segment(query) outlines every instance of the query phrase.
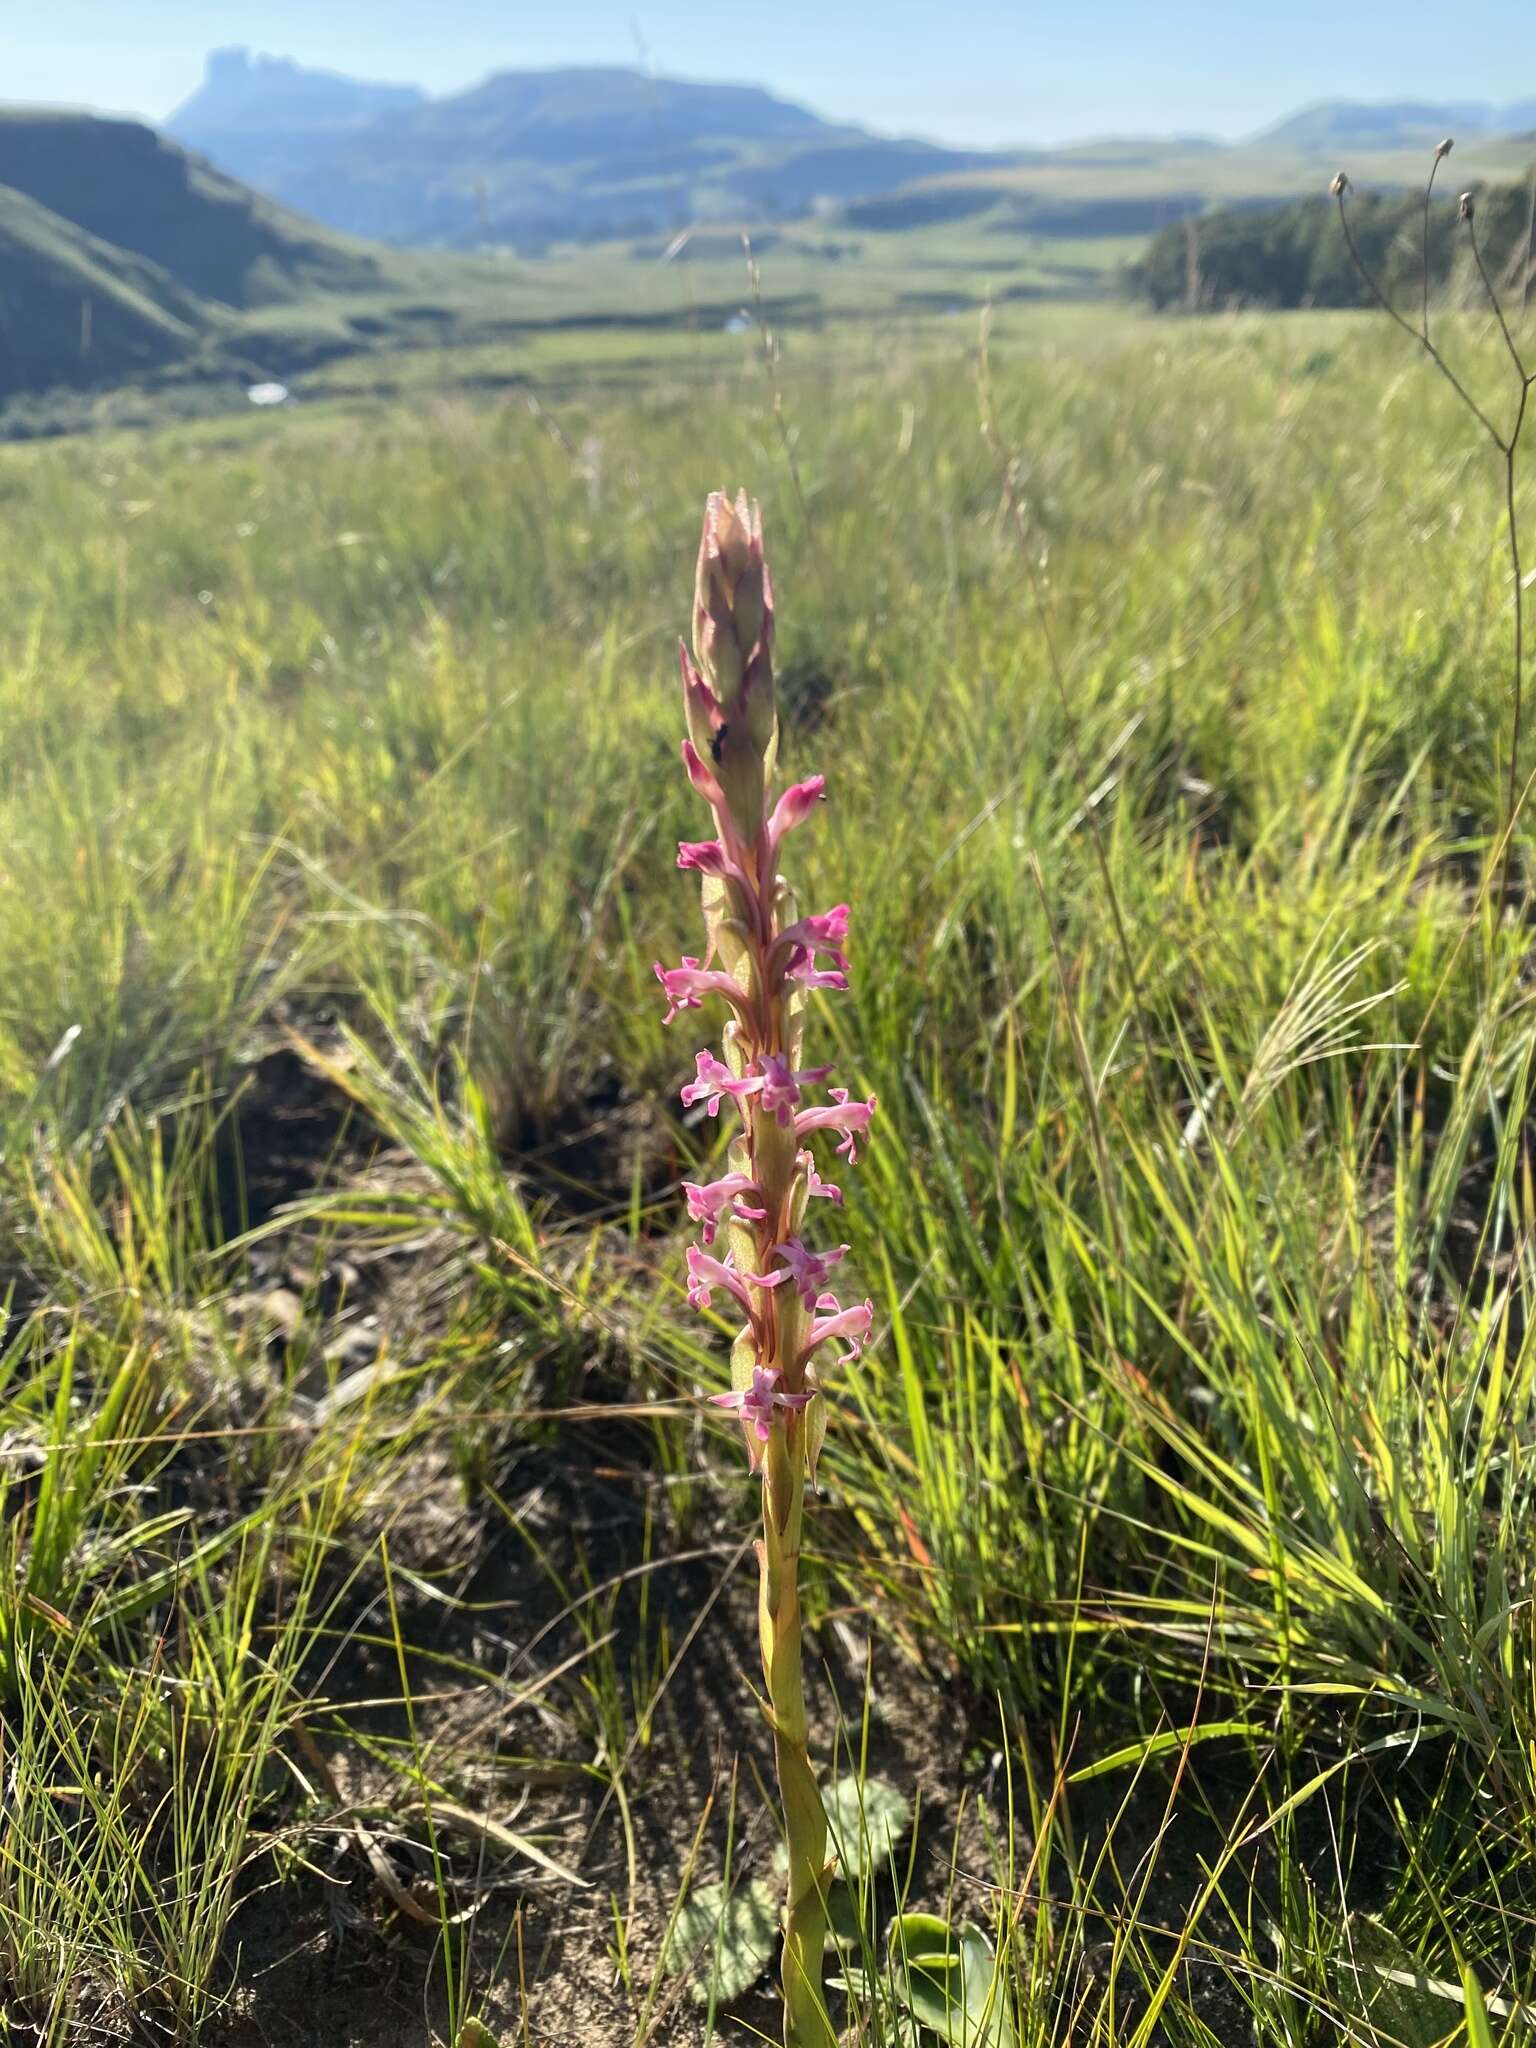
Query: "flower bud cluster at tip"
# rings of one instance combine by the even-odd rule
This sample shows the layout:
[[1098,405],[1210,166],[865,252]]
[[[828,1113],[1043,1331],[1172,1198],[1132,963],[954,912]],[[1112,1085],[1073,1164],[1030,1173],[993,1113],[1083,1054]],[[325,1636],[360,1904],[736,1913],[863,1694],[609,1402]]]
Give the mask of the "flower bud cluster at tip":
[[691,783],[713,812],[717,837],[679,844],[676,865],[702,878],[709,944],[704,954],[654,969],[667,1001],[666,1022],[717,997],[729,1010],[721,1052],[700,1051],[681,1101],[715,1119],[729,1098],[741,1120],[728,1171],[713,1181],[682,1184],[701,1241],[688,1250],[689,1300],[704,1311],[721,1295],[743,1312],[752,1363],[745,1383],[715,1401],[738,1412],[754,1466],[775,1425],[794,1421],[820,1393],[818,1354],[824,1346],[840,1345],[839,1364],[857,1359],[873,1318],[869,1300],[845,1308],[824,1282],[849,1251],[846,1244],[818,1251],[802,1235],[812,1200],[842,1205],[842,1190],[819,1176],[810,1140],[821,1131],[837,1136],[837,1152],[852,1164],[877,1105],[836,1087],[821,1093],[832,1067],[799,1064],[804,998],[811,990],[843,991],[849,986],[848,905],[804,917],[796,913],[778,870],[783,843],[824,801],[825,780],[815,775],[787,788],[769,811],[766,785],[776,737],[772,665],[774,609],[758,508],[745,497],[714,493],[707,502],[695,581],[692,652],[679,648],[685,715],[684,765]]
[[698,763],[715,781],[750,843],[760,828],[765,763],[776,732],[773,666],[774,607],[771,582],[763,552],[761,521],[757,507],[741,493],[734,502],[717,492],[707,501],[697,565],[693,613],[693,652],[680,642],[679,653],[689,745]]
[[716,700],[729,715],[743,697],[771,682],[773,603],[771,581],[764,555],[760,512],[742,491],[733,503],[722,493],[712,493],[707,501],[697,565],[693,618],[694,657]]

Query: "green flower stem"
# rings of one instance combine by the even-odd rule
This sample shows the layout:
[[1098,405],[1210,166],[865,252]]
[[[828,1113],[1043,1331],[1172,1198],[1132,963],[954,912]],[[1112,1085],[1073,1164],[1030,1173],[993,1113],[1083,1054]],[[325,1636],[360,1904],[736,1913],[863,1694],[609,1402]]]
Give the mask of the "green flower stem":
[[785,2048],[836,2048],[822,1990],[822,1969],[827,1927],[827,1820],[808,1750],[808,1720],[804,1694],[798,1572],[805,1489],[805,1425],[797,1416],[772,1433],[765,1452],[763,1479],[763,1541],[759,1547],[761,1647],[789,1858],[782,1964]]
[[[759,1547],[761,1651],[789,1859],[782,1962],[785,2048],[833,2048],[836,2039],[827,2014],[821,1981],[827,1924],[827,1820],[809,1753],[798,1576],[806,1480],[806,1436],[809,1412],[787,1414],[764,1448],[762,1487],[764,1537]],[[767,1212],[758,1246],[760,1271],[772,1257],[772,1246],[790,1233],[797,1143],[775,1118],[754,1108],[748,1118],[753,1169]],[[779,1366],[790,1389],[799,1391],[805,1377],[798,1361],[805,1334],[805,1313],[790,1287],[769,1294],[762,1308],[766,1363]],[[774,1046],[794,1045],[790,1017],[777,1006],[771,1021]]]

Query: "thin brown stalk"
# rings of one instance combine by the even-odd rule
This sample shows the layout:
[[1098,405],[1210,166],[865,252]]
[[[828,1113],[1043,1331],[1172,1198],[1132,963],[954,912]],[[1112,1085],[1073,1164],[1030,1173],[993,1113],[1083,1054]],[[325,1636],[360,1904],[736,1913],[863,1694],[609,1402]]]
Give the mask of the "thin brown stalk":
[[1505,447],[1504,439],[1487,415],[1461,382],[1444,358],[1435,343],[1402,315],[1387,296],[1361,255],[1349,219],[1345,202],[1347,187],[1336,182],[1335,195],[1342,227],[1354,266],[1379,306],[1423,350],[1498,447]]
[[1533,379],[1510,332],[1499,294],[1490,277],[1477,233],[1474,204],[1469,194],[1462,201],[1462,213],[1479,275],[1510,356],[1518,386],[1516,413],[1503,453],[1506,524],[1511,570],[1513,621],[1513,656],[1511,734],[1507,784],[1506,815],[1508,824],[1501,882],[1501,902],[1508,899],[1514,841],[1514,827],[1518,814],[1518,774],[1522,728],[1524,655],[1524,580],[1517,505],[1517,454],[1525,422]]
[[[781,445],[805,536],[814,543],[815,527],[803,484],[792,434],[787,421],[783,394],[782,353],[777,333],[771,325],[763,292],[761,270],[748,233],[742,232],[741,239],[758,336],[760,356],[769,392],[770,408]],[[810,558],[824,597],[827,593],[824,569],[819,548],[812,544]]]
[[994,460],[1002,496],[1017,533],[1021,558],[1047,653],[1047,663],[1060,704],[1067,740],[1081,794],[1083,814],[1088,822],[1114,933],[1128,980],[1134,1016],[1150,1083],[1155,1073],[1155,1055],[1145,1013],[1143,991],[1097,814],[1093,782],[1089,775],[1054,628],[1030,540],[1028,517],[1013,480],[1012,464],[1003,445],[997,424],[991,383],[988,316],[983,316],[978,363],[978,395],[983,436]]
[[[1477,269],[1521,386],[1529,386],[1530,378],[1506,320],[1500,296],[1487,269],[1476,227],[1475,211],[1468,202],[1464,202],[1464,218]],[[1509,442],[1511,446],[1518,438],[1521,423],[1518,418]]]
[[1376,303],[1422,348],[1500,453],[1510,570],[1513,641],[1511,684],[1511,716],[1499,898],[1508,902],[1513,866],[1515,833],[1522,797],[1518,780],[1523,725],[1524,665],[1524,571],[1518,519],[1518,454],[1535,376],[1528,371],[1486,263],[1476,227],[1475,194],[1463,193],[1459,216],[1467,228],[1475,266],[1512,365],[1517,387],[1515,414],[1510,429],[1503,433],[1450,367],[1429,333],[1429,206],[1438,166],[1450,148],[1445,142],[1435,152],[1425,190],[1421,326],[1417,329],[1396,309],[1363,257],[1353,232],[1346,201],[1350,180],[1341,172],[1332,185],[1341,225],[1353,265]]
[[1449,149],[1443,143],[1435,152],[1425,190],[1423,205],[1421,280],[1422,290],[1422,339],[1428,345],[1430,337],[1429,320],[1430,279],[1429,244],[1432,194],[1439,166]]

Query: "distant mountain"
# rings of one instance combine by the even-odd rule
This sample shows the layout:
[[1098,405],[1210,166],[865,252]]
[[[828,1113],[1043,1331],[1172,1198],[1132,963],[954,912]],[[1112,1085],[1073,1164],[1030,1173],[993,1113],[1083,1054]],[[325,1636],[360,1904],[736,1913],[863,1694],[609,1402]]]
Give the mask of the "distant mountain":
[[[631,236],[698,222],[788,217],[825,204],[879,195],[916,179],[985,169],[1009,158],[878,136],[822,117],[757,87],[671,80],[620,67],[501,73],[455,96],[370,108],[346,95],[379,92],[263,59],[256,64],[219,52],[199,93],[170,119],[169,132],[287,203],[350,233],[391,241],[463,247],[492,242],[535,249],[557,239]],[[295,142],[304,108],[325,105],[354,109],[345,126],[310,128]]]
[[426,95],[418,86],[369,83],[322,70],[303,68],[290,59],[252,54],[242,47],[211,51],[200,88],[170,117],[166,131],[185,146],[214,157],[231,175],[268,190],[322,158],[338,141],[380,117],[408,112],[425,103]]
[[1536,97],[1500,106],[1484,102],[1432,102],[1410,101],[1375,103],[1330,100],[1302,110],[1254,138],[1257,142],[1310,151],[1361,149],[1431,148],[1446,135],[1518,135],[1536,128]]
[[998,226],[1045,236],[1142,233],[1221,198],[1275,199],[1310,186],[1318,162],[1347,158],[1385,183],[1410,184],[1420,175],[1415,157],[1449,132],[1483,142],[1536,129],[1536,98],[1500,106],[1478,103],[1330,101],[1301,111],[1243,144],[1192,137],[1110,137],[1062,149],[977,152],[880,135],[826,118],[758,87],[654,77],[629,67],[505,71],[468,90],[431,100],[414,87],[373,85],[232,49],[211,55],[204,85],[169,121],[171,135],[282,202],[348,233],[390,243],[461,249],[498,244],[533,254],[561,240],[636,240],[694,225],[782,221],[814,213],[840,213],[854,226],[894,230],[977,215],[999,203]]

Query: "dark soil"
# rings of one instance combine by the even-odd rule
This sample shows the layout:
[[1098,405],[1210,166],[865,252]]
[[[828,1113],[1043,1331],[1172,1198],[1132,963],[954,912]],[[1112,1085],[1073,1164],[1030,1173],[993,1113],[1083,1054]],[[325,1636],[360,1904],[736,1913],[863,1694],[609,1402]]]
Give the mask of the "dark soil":
[[[479,1907],[463,1930],[475,2010],[499,2041],[549,2048],[630,2048],[638,2040],[701,2048],[707,2039],[773,2039],[776,2015],[768,1977],[708,2034],[687,1978],[657,1978],[667,1927],[699,1836],[694,1884],[719,1879],[730,1833],[737,1880],[769,1873],[777,1834],[763,1789],[772,1785],[772,1749],[749,1691],[756,1678],[755,1567],[745,1544],[756,1503],[749,1483],[718,1488],[705,1524],[663,1544],[653,1538],[660,1505],[638,1414],[508,1449],[493,1482],[506,1514],[469,1502],[448,1465],[422,1461],[389,1532],[396,1563],[454,1593],[452,1608],[399,1587],[404,1636],[423,1651],[411,1679],[420,1699],[416,1736],[454,1800],[532,1834],[589,1888],[565,1885],[496,1846],[443,1834],[443,1858],[454,1905]],[[308,1851],[314,1874],[253,1895],[235,1919],[239,1979],[219,2048],[382,2048],[447,2036],[443,1954],[437,1933],[403,1914],[349,1834],[320,1825]],[[867,1684],[870,1703],[869,1776],[889,1780],[919,1802],[920,1832],[909,1904],[993,1921],[995,1845],[1007,1828],[994,1713],[903,1658],[877,1628],[858,1636],[843,1619],[816,1630],[807,1646],[812,1717],[822,1755],[857,1747]],[[1240,1772],[1200,1758],[1169,1822],[1166,1775],[1150,1775],[1126,1811],[1122,1779],[1092,1784],[1074,1799],[1074,1829],[1085,1864],[1107,1834],[1116,1842],[1103,1885],[1102,1939],[1089,1939],[1082,1969],[1090,1980],[1110,1970],[1115,1911],[1150,1865],[1149,1919],[1176,1929],[1222,1844],[1221,1822],[1247,1790]],[[399,1811],[397,1784],[369,1769],[323,1714],[315,1725],[344,1802],[358,1801],[399,1885],[430,1906],[432,1873],[422,1813]],[[398,1690],[390,1654],[352,1650],[331,1669],[325,1689],[351,1731],[385,1741],[406,1734],[400,1710],[344,1706]],[[584,1681],[600,1668],[587,1638],[608,1633],[623,1711],[618,1769],[580,1713]],[[1214,1970],[1188,1983],[1217,2039],[1240,2041],[1246,2024],[1240,2001]],[[583,1633],[553,1581],[556,1572],[579,1588],[583,1565],[594,1583],[630,1577]],[[570,1673],[519,1707],[516,1693],[586,1652]],[[1233,1895],[1265,1880],[1262,1850],[1233,1875]],[[445,1653],[487,1673],[444,1685]],[[657,1645],[665,1639],[677,1667],[658,1697]],[[643,1740],[634,1735],[641,1703],[655,1699]],[[628,1981],[619,1967],[616,1917],[623,1921]],[[1120,2009],[1135,2014],[1138,1987],[1123,1984]],[[1031,1842],[1019,1829],[1015,1867],[1026,1868]],[[881,1923],[895,1905],[885,1886]]]
[[597,1220],[624,1215],[635,1196],[646,1210],[677,1185],[679,1167],[666,1123],[654,1104],[626,1092],[615,1072],[599,1072],[580,1095],[550,1110],[523,1107],[506,1118],[498,1136],[507,1165],[531,1197],[551,1213],[583,1220]]
[[[624,1701],[621,1768],[594,1759],[593,1727],[572,1711],[601,1651],[521,1709],[507,1700],[585,1649],[583,1633],[532,1547],[556,1570],[607,1581],[644,1568],[650,1475],[634,1467],[639,1432],[620,1423],[512,1452],[495,1483],[510,1516],[480,1515],[445,1469],[417,1471],[410,1509],[392,1520],[391,1553],[398,1565],[452,1587],[459,1607],[406,1598],[400,1620],[406,1639],[431,1650],[412,1678],[421,1695],[454,1693],[417,1716],[417,1735],[459,1804],[509,1819],[590,1887],[563,1885],[494,1846],[443,1838],[455,1903],[482,1899],[468,1939],[478,2010],[499,2038],[563,2048],[627,2048],[636,2037],[695,1836],[705,1820],[694,1882],[720,1876],[735,1778],[734,1868],[741,1877],[768,1870],[775,1836],[758,1787],[771,1783],[772,1749],[747,1687],[755,1668],[755,1568],[740,1536],[756,1505],[747,1486],[729,1488],[707,1530],[600,1606]],[[230,2048],[335,2048],[425,2040],[447,2026],[437,1934],[400,1911],[352,1839],[320,1829],[311,1855],[324,1876],[255,1894],[237,1915],[238,1985],[220,2040]],[[927,1794],[936,1813],[952,1806],[953,1702],[876,1651],[871,1772]],[[423,1816],[379,1812],[396,1793],[382,1774],[371,1786],[354,1745],[321,1738],[342,1796],[363,1803],[401,1887],[432,1903]],[[832,1628],[814,1645],[813,1715],[822,1729],[862,1710],[865,1647]],[[352,1651],[330,1672],[329,1692],[351,1729],[385,1740],[405,1733],[398,1709],[345,1709],[345,1696],[380,1699],[393,1692],[389,1657]],[[689,2045],[706,2037],[686,1979],[662,1982],[652,2007],[648,2039]],[[677,1663],[640,1742],[633,1724],[662,1681],[654,1651],[664,1637]],[[486,1669],[486,1683],[442,1684],[445,1653]],[[762,1995],[737,2007],[737,2018],[771,2025],[772,2004]],[[615,1912],[624,1919],[630,1981],[616,1967]]]
[[279,1045],[267,1051],[248,1070],[233,1092],[229,1112],[221,1125],[215,1156],[218,1220],[226,1240],[269,1223],[278,1211],[366,1162],[379,1142],[351,1101],[326,1075],[304,1058],[297,1046]]
[[[735,1879],[769,1874],[775,1848],[771,1744],[756,1706],[755,1489],[744,1473],[697,1477],[698,1508],[680,1529],[634,1385],[595,1355],[558,1394],[601,1412],[554,1427],[508,1422],[469,1459],[448,1444],[419,1450],[356,1544],[363,1555],[385,1532],[415,1714],[405,1714],[379,1569],[353,1584],[339,1639],[309,1678],[314,1708],[284,1753],[313,1798],[270,1815],[288,1853],[281,1883],[271,1857],[257,1857],[230,1930],[228,2005],[204,2037],[210,2048],[389,2048],[450,2038],[469,2010],[508,2048],[617,2048],[773,2037],[777,2019],[768,1976],[708,2034],[689,1979],[660,1973],[667,1926],[684,1885],[721,1877],[729,1838]],[[824,1765],[858,1750],[867,1687],[870,1770],[917,1800],[920,1817],[909,1904],[994,1921],[996,1846],[1008,1829],[995,1704],[967,1699],[948,1676],[917,1668],[876,1616],[839,1614],[811,1631],[806,1653],[815,1747]],[[263,1239],[246,1308],[272,1345],[363,1370],[385,1350],[403,1365],[442,1339],[442,1246],[429,1241],[341,1259],[309,1230]],[[1112,1924],[1138,1869],[1152,1869],[1150,1919],[1178,1927],[1246,1787],[1201,1753],[1169,1823],[1166,1776],[1149,1775],[1125,1811],[1123,1780],[1096,1781],[1073,1799],[1073,1831],[1084,1868],[1112,1831],[1102,1896],[1103,1941],[1089,1939],[1083,1967],[1090,1979],[1110,1969]],[[257,1066],[238,1110],[239,1213],[253,1223],[340,1174],[405,1173],[298,1054],[278,1051]],[[569,1214],[588,1192],[611,1201],[614,1125],[634,1129],[639,1160],[662,1158],[654,1128],[616,1095],[552,1130],[515,1132],[518,1173],[533,1176]],[[1246,2014],[1216,1971],[1188,1983],[1216,2039],[1244,2039]],[[423,1757],[438,1799],[469,1817],[432,1829],[389,1754]],[[582,1885],[537,1866],[496,1825],[532,1839]],[[813,1542],[847,1542],[833,1505],[813,1508]],[[449,1955],[436,1922],[439,1880],[458,1918]],[[1262,1849],[1232,1886],[1266,1888]],[[1018,1827],[1014,1867],[1027,1868],[1031,1843]],[[210,1470],[211,1501],[234,1482]]]

